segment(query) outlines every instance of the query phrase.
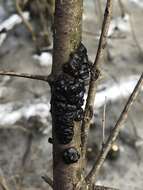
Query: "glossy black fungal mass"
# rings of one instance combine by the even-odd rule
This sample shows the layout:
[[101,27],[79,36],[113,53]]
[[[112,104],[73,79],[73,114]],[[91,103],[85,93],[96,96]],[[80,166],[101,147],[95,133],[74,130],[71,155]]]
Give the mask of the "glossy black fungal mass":
[[51,144],[53,144],[53,139],[50,137],[49,136],[48,142]]
[[90,69],[89,62],[87,54],[87,50],[86,49],[82,43],[80,43],[80,45],[76,53],[70,55],[70,59],[68,63],[64,64],[63,69],[64,72],[75,78],[81,79],[84,80],[88,78],[89,76]]
[[63,155],[63,159],[66,164],[70,164],[75,163],[79,160],[80,156],[76,148],[72,147],[70,148],[69,148],[65,150],[64,149]]
[[74,121],[81,121],[83,118],[83,111],[82,107],[84,103],[85,83],[86,79],[88,79],[89,75],[90,66],[89,62],[86,49],[82,43],[80,43],[79,48],[78,46],[77,51],[71,54],[68,62],[63,65],[63,70],[62,74],[60,74],[54,82],[52,88],[52,98],[51,102],[52,106],[52,112],[54,120],[55,132],[59,143],[63,144],[67,144],[71,142],[74,134]]

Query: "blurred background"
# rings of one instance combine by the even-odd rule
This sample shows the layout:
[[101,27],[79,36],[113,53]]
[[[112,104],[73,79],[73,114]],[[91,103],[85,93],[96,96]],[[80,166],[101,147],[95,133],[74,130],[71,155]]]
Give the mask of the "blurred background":
[[[46,190],[50,188],[41,177],[47,175],[52,176],[52,145],[48,143],[48,139],[51,135],[50,96],[50,89],[47,83],[39,81],[5,76],[0,76],[0,189],[8,190],[41,189]],[[143,68],[143,24],[142,20],[143,12],[143,0],[113,0],[113,14],[108,36],[108,44],[101,62],[102,76],[98,87],[95,104],[94,116],[92,120],[87,156],[88,162],[88,170],[90,169],[97,156],[98,151],[101,150],[102,138],[102,115],[106,96],[106,124],[105,137],[107,138],[115,124],[127,100],[138,80]],[[35,74],[50,74],[52,62],[52,32],[54,5],[54,0],[0,0],[0,70],[7,70],[11,71]],[[127,122],[121,131],[118,139],[104,164],[97,183],[100,185],[111,186],[124,190],[142,190],[143,184],[143,129],[142,125],[143,121],[143,93],[141,91],[129,114]],[[83,42],[87,48],[90,60],[94,63],[104,12],[105,4],[106,0],[84,0],[83,25],[83,33],[82,31]]]

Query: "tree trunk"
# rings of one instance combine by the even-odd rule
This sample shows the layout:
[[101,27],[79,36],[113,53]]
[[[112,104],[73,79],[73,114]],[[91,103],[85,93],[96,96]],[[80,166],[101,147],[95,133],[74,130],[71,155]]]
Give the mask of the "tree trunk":
[[[54,82],[62,70],[62,65],[68,61],[70,53],[75,51],[78,46],[81,39],[81,28],[82,16],[83,4],[82,0],[56,0],[55,3],[54,29],[54,45],[52,73],[51,75]],[[77,149],[80,155],[81,149],[81,141],[80,134],[81,136],[80,122],[75,122],[74,127],[74,136],[72,142],[68,144],[64,145],[59,143],[55,134],[54,117],[54,111],[51,109],[53,128],[52,132],[53,138],[53,190],[73,190],[75,186],[79,181],[81,177],[81,163],[80,159],[77,163],[72,164],[68,164],[64,163],[63,158],[63,151],[68,148],[73,147]],[[52,91],[52,84],[51,89]],[[52,109],[52,104],[51,107]]]

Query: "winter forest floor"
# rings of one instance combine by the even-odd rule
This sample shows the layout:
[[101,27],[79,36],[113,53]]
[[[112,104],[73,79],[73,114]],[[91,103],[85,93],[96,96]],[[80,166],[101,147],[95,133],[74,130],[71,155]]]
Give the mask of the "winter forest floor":
[[[42,175],[47,174],[51,177],[52,165],[52,146],[48,143],[48,139],[51,135],[50,100],[50,90],[48,84],[43,82],[18,78],[0,76],[0,182],[5,179],[9,190],[22,189],[20,190],[50,189],[47,185],[41,178]],[[88,152],[89,169],[92,165],[101,146],[101,124],[104,101],[106,96],[107,100],[106,119],[106,137],[107,137],[118,118],[128,97],[132,91],[143,69],[143,28],[142,24],[143,8],[143,2],[138,0],[124,0],[126,13],[122,19],[118,1],[114,1],[113,17],[109,33],[108,45],[106,53],[102,61],[102,78],[99,86],[95,104],[95,111],[89,139],[89,154]],[[119,136],[117,143],[121,152],[114,161],[107,159],[101,172],[99,177],[98,184],[115,187],[121,190],[143,190],[143,129],[142,125],[143,121],[143,93],[141,92],[129,115],[128,119]],[[13,71],[37,74],[50,74],[51,62],[51,53],[44,53],[40,56],[35,54],[35,49],[31,40],[29,33],[23,24],[19,24],[8,31],[6,38],[2,44],[0,35],[0,70],[9,70]],[[97,2],[95,6],[94,0],[85,0],[85,6],[83,18],[83,41],[87,48],[89,53],[90,60],[94,62],[99,36],[99,31],[102,19],[100,15],[101,13]],[[3,24],[13,13],[12,6],[7,3],[5,8],[2,3],[0,6],[0,30]],[[104,9],[104,2],[102,6],[102,12]]]

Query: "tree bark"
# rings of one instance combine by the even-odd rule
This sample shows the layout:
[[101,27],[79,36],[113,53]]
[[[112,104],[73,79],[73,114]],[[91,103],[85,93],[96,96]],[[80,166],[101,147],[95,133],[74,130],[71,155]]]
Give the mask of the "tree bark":
[[[54,46],[52,71],[51,76],[53,80],[55,80],[62,70],[62,65],[68,61],[70,53],[77,49],[77,45],[78,47],[80,40],[81,42],[81,30],[82,14],[83,4],[82,0],[56,0],[55,3],[54,29]],[[65,148],[73,147],[73,146],[77,149],[80,154],[81,150],[81,141],[80,134],[81,134],[80,123],[78,122],[77,121],[74,125],[74,136],[72,142],[66,145],[61,145],[58,141],[55,134],[54,123],[54,117],[52,117],[53,123],[53,128],[52,132],[53,138],[53,189],[56,190],[73,190],[79,180],[80,180],[81,176],[81,163],[80,159],[77,163],[71,164],[65,164],[62,159],[62,153]]]

